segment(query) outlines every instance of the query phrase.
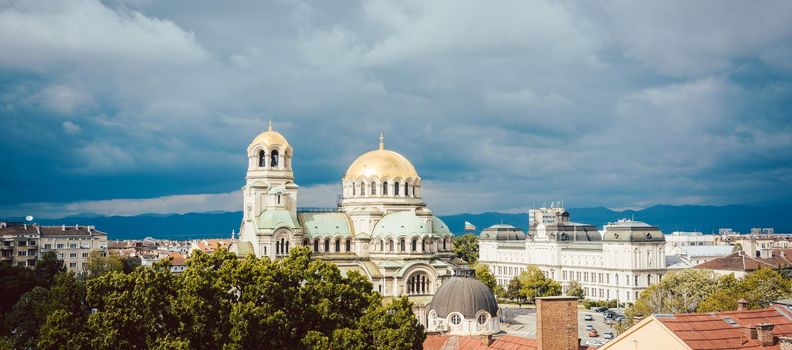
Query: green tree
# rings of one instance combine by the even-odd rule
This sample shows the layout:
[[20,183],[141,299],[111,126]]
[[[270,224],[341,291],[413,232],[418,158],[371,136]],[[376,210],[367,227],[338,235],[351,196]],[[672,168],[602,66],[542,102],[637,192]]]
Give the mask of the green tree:
[[739,243],[737,243],[733,245],[732,250],[733,253],[742,251],[743,249],[742,245]]
[[116,255],[103,256],[99,251],[94,251],[90,253],[85,269],[89,278],[94,278],[110,272],[119,272],[124,271],[125,266],[122,258]]
[[454,237],[454,251],[459,258],[471,264],[477,262],[478,258],[479,251],[478,242],[478,236],[474,234],[465,234],[463,235]]
[[525,297],[521,293],[522,286],[518,277],[513,277],[509,282],[506,292],[506,297],[513,300],[517,299],[521,299]]
[[748,303],[748,309],[755,309],[764,308],[770,305],[772,301],[792,297],[792,288],[789,280],[785,278],[777,271],[765,268],[761,268],[747,275],[742,279],[738,280],[731,274],[723,277],[719,280],[717,289],[702,302],[697,311],[702,312],[723,311],[736,310],[738,299],[745,299]]
[[546,277],[542,271],[538,267],[531,265],[526,268],[518,277],[521,287],[520,292],[521,296],[532,302],[537,297],[561,295],[562,289],[559,283]]
[[489,266],[483,263],[478,262],[471,264],[471,268],[473,268],[475,273],[475,277],[489,288],[494,293],[497,286],[497,281],[494,275],[490,271]]
[[577,281],[571,281],[568,286],[566,294],[568,296],[574,296],[578,298],[579,299],[581,299],[585,297],[585,292],[581,284]]
[[10,325],[6,322],[6,317],[21,296],[33,289],[36,285],[36,281],[33,270],[22,267],[14,266],[10,266],[6,264],[0,264],[0,330],[3,335],[10,333]]
[[55,277],[58,273],[62,273],[66,271],[65,265],[63,261],[58,259],[56,253],[51,251],[42,254],[36,262],[34,269],[34,275],[38,286],[44,287],[48,287],[53,284]]

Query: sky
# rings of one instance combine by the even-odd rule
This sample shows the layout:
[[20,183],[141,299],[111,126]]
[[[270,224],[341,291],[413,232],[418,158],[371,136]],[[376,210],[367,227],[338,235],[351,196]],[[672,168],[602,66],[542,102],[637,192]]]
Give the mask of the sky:
[[333,206],[345,170],[357,156],[377,147],[380,132],[385,133],[385,146],[411,159],[423,180],[423,197],[435,214],[520,210],[562,199],[568,207],[642,208],[657,204],[792,204],[792,2],[788,1],[434,1],[367,1],[51,0],[0,0],[0,216],[57,217],[87,212],[111,215],[241,210],[248,143],[271,122],[292,144],[300,206]]

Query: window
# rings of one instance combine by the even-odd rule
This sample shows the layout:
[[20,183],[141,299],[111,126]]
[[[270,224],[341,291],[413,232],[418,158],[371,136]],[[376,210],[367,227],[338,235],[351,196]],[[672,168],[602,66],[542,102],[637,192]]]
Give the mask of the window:
[[69,264],[69,267],[72,268],[76,268],[77,264],[74,262],[73,262]]
[[64,244],[60,243],[58,244],[57,245],[57,249],[62,249],[64,248]]
[[338,238],[335,242],[335,251],[338,252],[340,251],[340,241]]
[[404,184],[404,195],[407,196],[408,196],[408,184],[406,181]]
[[415,198],[416,195],[416,190],[415,192],[416,187],[414,184],[412,187],[412,193]]
[[278,194],[277,197],[277,204],[280,205],[281,203],[281,194]]
[[635,275],[637,276],[634,276],[634,281],[635,279],[634,283],[635,281],[634,285],[637,286],[639,285],[639,276]]
[[352,196],[356,196],[356,186],[354,184],[350,187],[352,187]]
[[400,185],[400,183],[399,182],[395,182],[394,185],[394,195],[399,195]]
[[89,254],[87,253],[82,253],[82,257],[84,258],[88,258]]
[[483,313],[478,316],[478,321],[479,325],[483,326],[487,324],[488,319],[486,314]]
[[47,249],[51,249],[52,245],[50,244],[45,244],[44,248]]
[[411,245],[411,249],[414,253],[417,249],[417,240],[413,239]]
[[407,289],[407,294],[410,295],[426,294],[430,293],[430,289],[431,281],[427,275],[423,272],[417,272],[408,278],[406,287]]
[[652,282],[651,279],[652,276],[651,275],[647,275],[647,286],[651,285]]
[[77,244],[75,243],[70,243],[69,246],[70,249],[75,249],[77,248]]
[[27,246],[27,242],[25,241],[19,241],[17,245],[20,246]]
[[360,194],[361,196],[365,196],[365,183],[360,183]]
[[388,184],[387,182],[383,182],[382,185],[382,194],[384,195],[388,195]]
[[330,246],[330,240],[328,239],[326,239],[324,243],[324,250],[325,252],[329,252]]
[[405,251],[406,249],[405,243],[406,243],[404,239],[400,239],[399,246],[400,251]]
[[372,196],[376,195],[376,184],[377,183],[373,182],[371,184],[371,190],[370,192]]
[[271,152],[270,167],[278,167],[279,163],[279,154],[277,150],[274,150]]
[[345,251],[349,252],[351,249],[351,241],[350,239],[346,239],[345,244]]
[[379,243],[379,251],[384,251],[384,241],[380,240]]
[[314,249],[313,247],[314,252],[319,252],[319,240],[317,239],[318,240],[314,240]]
[[453,325],[457,325],[461,324],[461,317],[458,315],[460,314],[453,314],[450,319],[450,321]]
[[266,155],[265,151],[261,150],[259,153],[258,158],[258,166],[261,167],[265,167],[266,163]]
[[393,252],[394,250],[394,243],[392,239],[389,239],[388,242],[388,251]]
[[18,256],[27,256],[27,251],[18,251]]

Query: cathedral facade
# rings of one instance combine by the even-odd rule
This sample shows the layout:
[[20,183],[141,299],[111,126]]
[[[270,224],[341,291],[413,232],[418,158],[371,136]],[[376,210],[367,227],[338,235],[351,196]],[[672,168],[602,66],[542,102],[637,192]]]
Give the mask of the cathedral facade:
[[374,289],[386,296],[429,296],[460,267],[464,267],[465,262],[455,257],[451,231],[441,219],[433,215],[421,198],[421,179],[412,163],[401,154],[385,149],[381,136],[379,148],[362,154],[349,167],[341,180],[341,192],[336,208],[298,208],[298,188],[292,166],[293,150],[287,140],[270,126],[269,130],[258,135],[247,148],[249,164],[243,194],[243,218],[240,229],[239,241],[231,248],[240,256],[254,253],[258,257],[266,256],[275,259],[287,256],[293,247],[308,246],[315,258],[333,262],[344,273],[354,270],[368,277]]

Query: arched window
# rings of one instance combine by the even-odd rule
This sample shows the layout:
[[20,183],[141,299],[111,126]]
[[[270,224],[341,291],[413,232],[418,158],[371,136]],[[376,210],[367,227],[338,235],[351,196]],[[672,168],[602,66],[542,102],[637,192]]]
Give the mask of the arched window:
[[416,295],[432,293],[430,292],[431,281],[429,277],[423,272],[417,272],[408,278],[406,287],[408,295]]
[[383,182],[382,185],[382,195],[388,195],[388,184],[387,182]]
[[277,196],[277,204],[280,205],[281,203],[281,196],[279,193]]
[[276,255],[280,255],[280,249],[281,251],[280,243],[279,241],[276,241]]
[[306,239],[304,239],[303,244],[303,246],[308,247],[309,245],[309,241],[306,237]]
[[458,315],[460,314],[453,314],[451,317],[450,321],[453,325],[457,325],[461,324],[461,317]]
[[402,238],[399,243],[400,245],[400,251],[403,252],[406,250],[405,244],[405,240]]
[[446,251],[447,249],[447,239],[444,239],[443,242],[443,250]]
[[371,188],[370,193],[372,196],[376,195],[376,182],[372,182],[371,184]]
[[288,254],[289,252],[289,246],[290,242],[286,241],[285,244],[285,254]]
[[273,150],[271,153],[270,160],[270,167],[278,167],[279,163],[279,154],[277,150]]
[[384,251],[384,241],[380,240],[379,243],[379,251]]
[[356,187],[353,183],[352,188],[352,196],[356,196]]
[[422,252],[425,252],[426,250],[426,240],[424,239],[422,239],[421,244],[421,248]]
[[483,326],[486,325],[486,324],[488,320],[487,316],[485,313],[481,313],[478,317],[478,321],[479,325]]
[[404,195],[407,196],[408,196],[408,184],[406,181],[404,184]]
[[324,244],[324,250],[325,252],[329,252],[330,246],[330,241],[329,239],[325,239]]
[[314,252],[319,252],[319,240],[317,239],[315,240],[314,241]]
[[399,195],[400,184],[399,182],[395,182],[394,185],[394,195]]
[[394,248],[394,243],[392,239],[389,239],[388,242],[388,248],[389,252],[393,252]]
[[414,184],[412,187],[412,193],[413,197],[416,197],[416,187]]
[[361,196],[365,196],[365,183],[360,183],[360,194]]
[[266,158],[266,154],[265,151],[261,150],[259,153],[258,160],[258,166],[261,167],[265,167]]
[[335,252],[339,252],[340,250],[340,239],[336,239],[335,242]]
[[417,240],[415,239],[413,239],[411,243],[411,251],[415,252],[417,249]]
[[345,251],[347,251],[347,252],[351,251],[351,241],[350,239],[346,239],[345,244]]

